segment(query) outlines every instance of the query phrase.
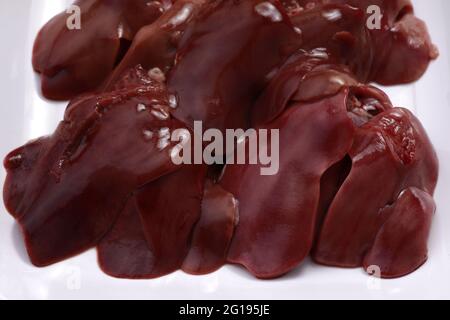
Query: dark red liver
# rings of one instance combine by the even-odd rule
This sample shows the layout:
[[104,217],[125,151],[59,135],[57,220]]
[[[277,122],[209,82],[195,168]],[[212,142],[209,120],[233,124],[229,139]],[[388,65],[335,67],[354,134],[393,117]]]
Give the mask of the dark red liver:
[[280,153],[279,174],[271,176],[262,176],[260,172],[261,165],[227,165],[221,183],[224,189],[232,193],[239,202],[239,220],[229,253],[229,262],[243,264],[251,273],[260,278],[273,278],[283,275],[297,266],[308,256],[313,243],[316,219],[319,203],[321,176],[335,163],[344,158],[352,143],[354,127],[347,115],[346,102],[347,91],[314,103],[295,104],[280,117],[263,128],[280,130]]
[[[180,107],[174,113],[176,117],[188,124],[192,125],[194,121],[203,121],[204,129],[215,128],[222,130],[229,128],[247,128],[249,124],[249,109],[267,83],[266,75],[279,65],[300,46],[300,37],[294,30],[290,22],[277,1],[250,0],[248,1],[214,1],[212,6],[207,6],[187,29],[181,41],[177,55],[177,61],[169,76],[168,87],[179,95]],[[262,6],[270,12],[264,16],[256,11]]]
[[[183,168],[176,172],[160,178],[137,191],[129,201],[127,206],[112,229],[100,243],[98,247],[98,252],[100,264],[105,272],[116,277],[146,279],[160,277],[180,269],[188,252],[193,228],[200,216],[206,170],[205,166],[192,166]],[[189,181],[189,188],[185,183]]]
[[428,255],[428,250],[427,245],[434,213],[436,208],[433,198],[427,193],[416,188],[410,188],[403,191],[398,200],[390,207],[384,209],[389,217],[379,231],[371,248],[364,258],[363,265],[366,270],[374,267],[380,269],[382,278],[395,278],[404,276],[415,271],[426,262]]
[[39,33],[36,39],[33,52],[33,65],[35,70],[41,74],[43,95],[49,99],[62,100],[68,100],[83,92],[95,89],[104,81],[124,55],[135,35],[142,27],[155,21],[171,4],[170,0],[155,1],[131,0],[124,1],[120,0],[105,1],[99,0],[79,0],[74,3],[81,8],[81,30],[68,30],[67,21],[70,15],[64,12],[55,17],[46,24]]
[[142,27],[136,35],[129,49],[123,59],[108,78],[102,88],[107,89],[122,77],[123,73],[139,64],[148,69],[159,68],[163,73],[167,73],[173,66],[179,43],[184,33],[188,26],[201,10],[208,5],[208,1],[202,0],[179,0],[159,18],[153,23]]
[[[153,81],[149,78],[140,78],[140,85],[94,97],[87,97],[73,104],[67,109],[65,117],[53,135],[29,144],[10,153],[4,161],[8,174],[5,185],[4,200],[8,209],[17,219],[23,229],[29,254],[34,264],[42,266],[57,262],[94,246],[109,229],[124,206],[130,194],[139,187],[179,168],[170,160],[170,150],[175,144],[171,142],[162,144],[159,134],[162,130],[172,131],[183,127],[182,123],[170,117],[168,97],[164,85]],[[139,109],[140,105],[146,105],[146,110]],[[152,108],[156,101],[159,109]],[[167,118],[160,117],[167,113]]]
[[[325,0],[282,0],[291,14],[294,25],[301,29],[304,37],[304,43],[311,44],[316,48],[325,35],[335,34],[326,45],[321,44],[337,54],[338,58],[346,60],[345,64],[350,65],[358,77],[362,76],[367,80],[375,81],[381,84],[388,85],[413,82],[422,76],[431,61],[438,57],[438,50],[432,43],[424,22],[415,16],[411,1],[407,0]],[[369,29],[366,24],[372,13],[367,13],[368,6],[379,6],[382,16],[380,29]],[[315,21],[311,18],[315,15],[317,16]]]
[[[9,154],[4,163],[7,173],[4,191],[5,206],[23,229],[28,252],[34,265],[47,266],[98,245],[99,264],[107,274],[122,278],[144,279],[159,277],[180,269],[192,274],[203,274],[215,271],[227,262],[241,264],[258,278],[273,278],[283,275],[298,266],[310,253],[317,262],[340,267],[379,267],[384,278],[403,276],[417,269],[427,259],[427,240],[435,207],[432,198],[438,175],[437,157],[423,127],[409,111],[394,107],[385,93],[367,83],[399,84],[417,80],[437,53],[422,21],[414,17],[410,1],[302,0],[282,1],[285,7],[277,0],[199,0],[157,1],[82,0],[82,31],[68,31],[65,27],[66,14],[58,15],[44,27],[36,41],[33,61],[35,69],[41,73],[44,96],[56,99],[72,98],[64,118],[53,135],[33,141]],[[280,129],[280,160],[278,174],[262,176],[262,165],[198,165],[176,166],[171,159],[176,143],[170,140],[174,129],[192,130],[193,121],[203,121],[203,127],[221,130],[239,128]],[[383,12],[382,30],[367,30],[368,5],[379,5]]]
[[438,164],[435,152],[423,128],[415,117],[408,110],[396,108],[380,114],[358,129],[355,138],[352,149],[349,153],[352,160],[352,168],[347,179],[343,184],[332,203],[328,212],[313,256],[316,261],[323,264],[345,267],[361,267],[364,256],[371,247],[379,230],[389,218],[388,212],[381,210],[394,203],[401,192],[410,187],[415,187],[431,195],[434,193],[438,174]]
[[219,185],[214,185],[212,181],[208,181],[202,201],[201,217],[194,229],[189,252],[182,266],[182,270],[190,274],[199,275],[212,273],[226,264],[229,247],[234,234],[235,227],[239,222],[239,206],[238,202],[233,195],[227,192]]

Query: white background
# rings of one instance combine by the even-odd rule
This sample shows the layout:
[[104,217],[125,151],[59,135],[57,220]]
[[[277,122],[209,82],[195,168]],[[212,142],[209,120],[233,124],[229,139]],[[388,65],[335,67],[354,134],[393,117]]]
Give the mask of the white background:
[[[449,53],[450,39],[450,0],[416,0],[416,14],[427,21],[434,42],[440,47],[441,57],[437,62],[433,63],[428,72],[419,82],[413,85],[389,88],[387,90],[396,105],[408,107],[416,113],[423,122],[438,152],[441,164],[440,181],[436,196],[438,209],[430,242],[430,258],[428,263],[413,275],[397,280],[375,280],[369,277],[361,270],[346,270],[317,266],[307,262],[291,274],[279,280],[265,281],[256,280],[237,267],[227,267],[216,273],[200,277],[189,276],[179,272],[157,280],[143,281],[115,280],[103,274],[97,266],[95,251],[91,251],[73,259],[45,269],[37,269],[30,264],[26,255],[21,238],[13,220],[0,203],[0,299],[84,299],[88,298],[153,299],[338,299],[352,298],[359,299],[450,298],[450,163],[450,57]],[[31,54],[33,41],[38,30],[53,15],[65,9],[69,2],[62,0],[0,0],[0,157],[29,140],[52,132],[63,115],[65,103],[51,103],[42,99],[37,92],[37,78],[31,69]],[[5,172],[0,168],[0,184],[4,181]]]

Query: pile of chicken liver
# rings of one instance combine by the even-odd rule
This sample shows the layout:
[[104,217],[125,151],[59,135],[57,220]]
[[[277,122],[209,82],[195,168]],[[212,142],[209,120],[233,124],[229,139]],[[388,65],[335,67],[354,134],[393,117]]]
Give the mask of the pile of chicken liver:
[[[54,17],[39,33],[34,48],[33,67],[41,75],[43,96],[57,100],[71,99],[64,118],[52,135],[35,140],[7,154],[4,164],[8,173],[4,189],[5,206],[21,227],[32,264],[46,267],[96,247],[100,266],[109,275],[122,278],[143,279],[156,278],[180,270],[196,275],[214,272],[228,263],[241,265],[256,277],[265,279],[280,277],[297,267],[309,256],[319,264],[342,267],[379,267],[383,278],[401,277],[416,270],[428,260],[427,243],[435,208],[433,197],[438,177],[438,162],[433,146],[418,119],[409,110],[393,106],[387,95],[370,83],[389,85],[410,83],[420,78],[437,54],[424,23],[416,17],[410,0],[200,0],[126,1],[80,0],[75,3],[81,8],[82,30],[67,30],[67,12]],[[202,121],[205,129],[280,129],[280,171],[269,177],[260,174],[261,165],[175,165],[170,157],[175,144],[168,138],[175,129],[193,130],[194,121]],[[381,28],[367,28],[368,7],[376,4],[381,10]]]

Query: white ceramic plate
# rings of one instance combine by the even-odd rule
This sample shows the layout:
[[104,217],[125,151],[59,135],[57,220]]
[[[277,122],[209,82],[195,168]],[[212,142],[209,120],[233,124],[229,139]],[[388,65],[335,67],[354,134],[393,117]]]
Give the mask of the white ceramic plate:
[[[38,269],[31,265],[26,255],[21,237],[12,219],[0,203],[0,299],[224,299],[369,299],[450,298],[450,197],[448,193],[450,186],[450,68],[450,23],[448,17],[450,13],[450,0],[415,0],[417,15],[426,20],[435,42],[440,47],[441,57],[431,67],[426,75],[415,85],[386,88],[396,105],[410,107],[423,122],[438,152],[441,163],[440,181],[436,196],[438,209],[430,242],[430,261],[416,273],[398,280],[378,280],[368,277],[361,269],[349,270],[323,267],[307,262],[296,271],[283,279],[271,281],[255,280],[237,267],[226,267],[214,274],[200,277],[189,276],[179,272],[157,280],[141,281],[117,280],[104,275],[97,266],[95,252],[91,251],[80,256],[48,268]],[[31,68],[31,54],[33,41],[39,28],[55,14],[65,9],[69,2],[64,0],[24,0],[18,1],[0,0],[0,38],[2,42],[0,54],[0,157],[29,140],[52,132],[63,115],[65,104],[44,101],[37,92],[37,79]],[[4,170],[0,170],[0,184],[4,179]]]

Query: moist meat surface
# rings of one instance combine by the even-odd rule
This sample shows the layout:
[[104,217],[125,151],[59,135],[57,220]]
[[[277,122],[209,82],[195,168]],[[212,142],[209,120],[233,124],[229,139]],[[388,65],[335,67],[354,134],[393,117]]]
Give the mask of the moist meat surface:
[[[384,278],[402,277],[418,269],[427,259],[427,243],[435,207],[433,196],[438,177],[438,162],[433,146],[419,120],[408,110],[393,106],[388,96],[370,83],[389,85],[409,83],[418,80],[438,53],[423,22],[415,16],[410,0],[214,0],[140,1],[80,0],[74,3],[81,9],[81,30],[68,30],[66,23],[69,14],[61,13],[46,24],[36,38],[32,64],[40,76],[43,96],[58,100],[71,99],[63,120],[52,135],[30,142],[8,154],[3,162],[8,174],[4,186],[4,205],[22,228],[30,260],[37,266],[48,266],[97,246],[100,267],[105,273],[118,278],[145,279],[161,277],[179,269],[197,275],[211,273],[228,263],[240,264],[257,278],[279,278],[300,265],[308,255],[321,264],[342,267],[379,267]],[[202,122],[204,129],[256,129],[256,139],[261,139],[261,130],[279,130],[279,146],[266,145],[266,152],[279,152],[278,174],[268,176],[261,175],[262,164],[175,165],[173,158],[179,146],[171,137],[175,131],[192,134],[196,120]],[[368,26],[368,6],[378,5],[382,13],[375,29]],[[250,137],[239,142],[248,147]],[[225,150],[220,156],[227,157],[232,150]]]

